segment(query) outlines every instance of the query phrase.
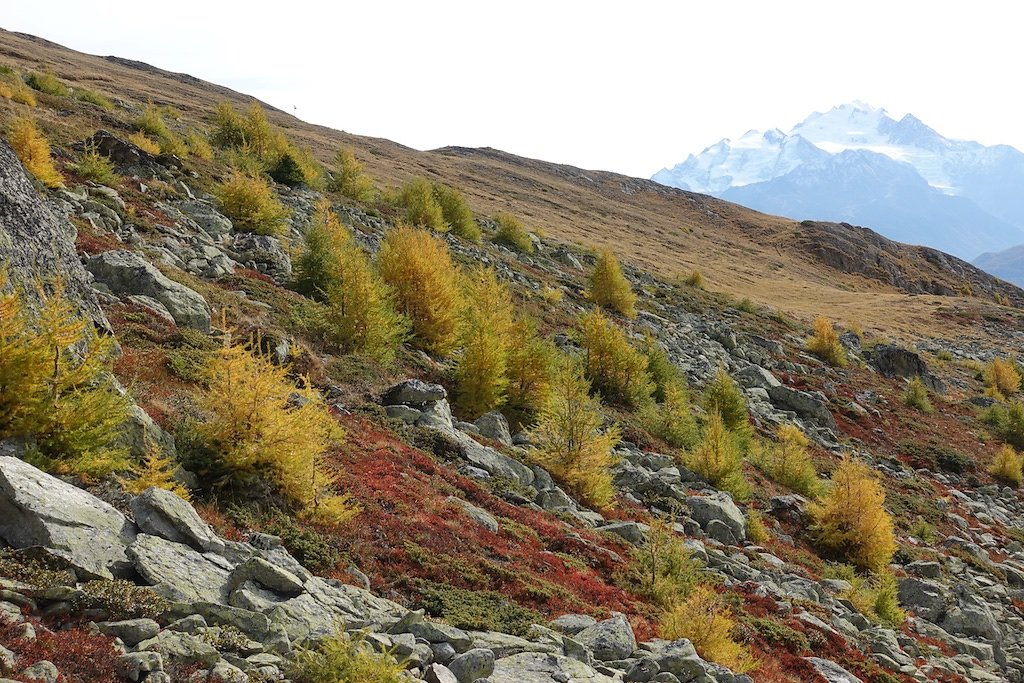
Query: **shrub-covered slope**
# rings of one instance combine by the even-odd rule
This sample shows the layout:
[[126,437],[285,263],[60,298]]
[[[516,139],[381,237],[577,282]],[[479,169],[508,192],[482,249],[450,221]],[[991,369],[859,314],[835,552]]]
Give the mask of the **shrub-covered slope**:
[[[444,150],[430,154],[313,129],[190,78],[77,54],[27,37],[2,34],[7,64],[0,75],[0,122],[13,148],[0,156],[0,296],[0,675],[88,680],[391,681],[409,675],[432,681],[803,681],[1020,680],[1024,671],[1024,530],[1019,523],[1024,414],[1015,348],[1021,332],[1014,291],[919,252],[886,251],[905,275],[845,281],[840,306],[826,303],[833,290],[808,289],[833,274],[811,255],[790,254],[766,268],[764,244],[830,231],[828,225],[797,226],[706,198],[630,185],[620,177],[533,162],[490,151]],[[897,292],[919,275],[947,282],[928,308]],[[601,249],[624,223],[646,218],[624,249]],[[659,238],[649,231],[699,213],[701,223]],[[685,247],[685,271],[667,275],[668,248]],[[566,227],[577,218],[548,219],[572,204],[580,206],[579,233]],[[109,68],[133,74],[123,85],[102,79]],[[28,240],[19,216],[43,217]],[[65,268],[27,268],[51,262],[50,243]],[[758,297],[736,281],[757,275]],[[513,211],[494,199],[508,191]],[[734,278],[720,265],[732,254]]]

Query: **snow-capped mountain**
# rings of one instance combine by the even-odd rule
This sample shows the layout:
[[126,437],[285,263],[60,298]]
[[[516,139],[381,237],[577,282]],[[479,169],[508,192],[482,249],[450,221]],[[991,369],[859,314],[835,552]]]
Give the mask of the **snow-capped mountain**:
[[735,141],[726,138],[670,169],[663,169],[652,177],[657,182],[742,203],[756,209],[800,219],[837,220],[867,225],[898,241],[929,245],[968,259],[1024,243],[1024,153],[1005,145],[987,147],[975,142],[947,139],[909,113],[897,121],[884,110],[856,102],[812,114],[787,132],[775,129],[764,132],[751,130]]

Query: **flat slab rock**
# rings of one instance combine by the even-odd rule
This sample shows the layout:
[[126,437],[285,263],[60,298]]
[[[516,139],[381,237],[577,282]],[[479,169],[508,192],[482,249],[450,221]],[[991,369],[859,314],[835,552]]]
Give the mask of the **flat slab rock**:
[[50,476],[16,457],[0,456],[0,539],[16,549],[42,545],[54,554],[66,559],[78,570],[89,576],[108,578],[125,575],[132,568],[125,550],[136,538],[135,526],[114,508],[83,490]]
[[226,604],[228,597],[228,588],[230,570],[225,567],[226,560],[205,556],[183,544],[177,543],[149,534],[140,534],[135,542],[127,550],[141,577],[154,586],[154,590],[168,599],[180,602],[210,602]]
[[552,683],[552,681],[585,681],[591,683],[615,683],[616,679],[604,675],[579,661],[560,655],[530,652],[529,651],[496,660],[494,671],[487,679],[492,683]]

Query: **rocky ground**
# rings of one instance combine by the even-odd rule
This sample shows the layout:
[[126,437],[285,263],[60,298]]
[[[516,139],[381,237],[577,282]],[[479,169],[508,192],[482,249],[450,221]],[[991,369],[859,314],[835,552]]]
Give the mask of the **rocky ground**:
[[[447,683],[536,683],[580,681],[1024,681],[1024,530],[1020,492],[995,483],[985,470],[995,444],[977,417],[985,398],[975,364],[1006,353],[1022,335],[1012,318],[978,322],[978,338],[919,340],[916,346],[846,334],[851,366],[834,370],[803,351],[807,328],[777,313],[626,267],[641,302],[630,335],[652,334],[697,390],[722,367],[741,385],[756,429],[765,435],[781,424],[796,424],[813,442],[816,462],[828,472],[843,455],[863,459],[882,475],[901,546],[892,567],[908,620],[897,630],[872,621],[854,604],[850,580],[827,577],[829,566],[805,536],[809,502],[745,466],[756,493],[744,503],[707,483],[621,413],[608,414],[627,425],[613,474],[619,504],[612,510],[589,510],[526,456],[530,436],[496,412],[463,422],[448,403],[445,362],[408,350],[395,370],[348,366],[316,346],[293,321],[299,297],[285,288],[292,273],[290,240],[237,232],[207,192],[209,180],[175,157],[149,155],[115,133],[99,131],[89,141],[116,162],[122,179],[117,188],[82,182],[41,196],[4,142],[0,144],[0,252],[15,282],[61,272],[80,308],[122,343],[116,372],[137,404],[125,434],[135,453],[153,442],[174,453],[174,420],[188,412],[189,383],[177,365],[192,333],[205,340],[226,324],[262,332],[277,354],[303,360],[348,431],[348,448],[336,455],[341,484],[365,509],[349,527],[331,532],[279,523],[276,535],[259,508],[248,524],[195,480],[197,506],[159,488],[131,498],[112,481],[87,483],[50,476],[22,460],[26,444],[0,440],[0,674],[21,681],[90,680],[74,673],[86,658],[95,665],[94,680],[284,681],[294,654],[342,631],[404,662],[410,678]],[[672,529],[731,599],[740,639],[754,652],[760,666],[739,674],[701,658],[689,640],[658,640],[650,608],[617,579],[646,543],[655,517],[670,518]],[[475,245],[447,235],[448,247],[461,263],[488,263],[536,310],[560,347],[571,350],[570,320],[587,305],[582,293],[593,253],[533,236],[536,252],[526,256],[493,244]],[[457,627],[426,608],[426,594],[440,586],[500,596],[501,603],[530,610],[517,632]],[[337,213],[371,253],[392,223],[387,217],[333,197]],[[297,244],[321,193],[278,186],[290,210],[288,237]],[[935,414],[914,413],[900,399],[907,379],[917,377],[934,393]],[[769,536],[757,544],[748,537],[752,513],[763,515]],[[334,554],[324,561],[294,539],[322,539]],[[559,291],[558,303],[537,304],[550,291]]]

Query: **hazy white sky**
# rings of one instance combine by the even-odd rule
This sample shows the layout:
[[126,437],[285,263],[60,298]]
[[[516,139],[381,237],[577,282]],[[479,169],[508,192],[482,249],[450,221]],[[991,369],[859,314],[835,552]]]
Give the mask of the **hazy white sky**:
[[725,137],[738,137],[749,128],[789,127],[813,111],[858,98],[899,116],[910,111],[944,135],[1024,148],[1019,70],[1024,62],[1024,6],[1014,2],[933,0],[787,1],[623,2],[536,0],[456,2],[361,0],[354,2],[177,0],[162,4],[117,0],[0,0],[2,28],[35,34],[84,52],[128,57],[232,87],[311,121],[355,133],[384,137],[421,149],[452,145],[494,147],[529,157],[646,177]]

